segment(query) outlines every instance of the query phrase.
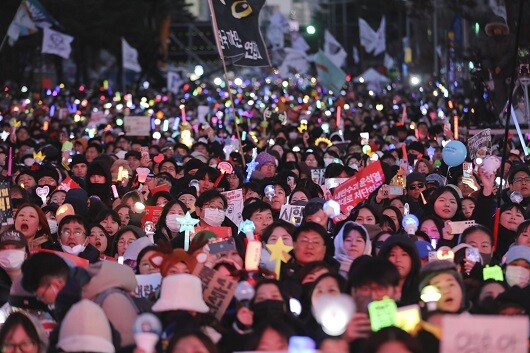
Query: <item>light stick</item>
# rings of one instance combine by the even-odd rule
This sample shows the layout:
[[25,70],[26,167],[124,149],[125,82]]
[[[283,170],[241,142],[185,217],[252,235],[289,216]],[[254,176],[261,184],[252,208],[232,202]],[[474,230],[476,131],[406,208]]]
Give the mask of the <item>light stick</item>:
[[199,219],[192,218],[190,212],[188,211],[185,216],[181,217],[177,217],[177,221],[179,222],[180,226],[179,232],[185,232],[184,250],[186,251],[189,249],[190,237],[190,232],[194,230],[194,226],[199,223]]
[[291,246],[285,245],[282,238],[279,238],[276,243],[272,244],[267,244],[266,246],[269,250],[271,254],[270,260],[275,262],[275,267],[276,279],[279,280],[280,278],[281,262],[287,262],[289,258],[288,253],[294,248]]

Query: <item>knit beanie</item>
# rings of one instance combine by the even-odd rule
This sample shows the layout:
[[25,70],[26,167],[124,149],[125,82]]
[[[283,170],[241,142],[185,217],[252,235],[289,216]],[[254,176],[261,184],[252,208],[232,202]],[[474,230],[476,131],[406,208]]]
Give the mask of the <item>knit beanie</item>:
[[71,161],[69,167],[72,168],[76,165],[79,164],[85,164],[88,166],[89,163],[88,162],[86,158],[83,154],[76,154],[71,157]]
[[84,299],[73,305],[65,316],[61,325],[57,347],[66,352],[84,352],[107,353],[115,353],[115,348],[112,342],[112,334],[110,325],[104,311],[96,304],[90,300]]
[[421,173],[417,172],[413,172],[406,176],[406,185],[408,186],[415,182],[425,183],[426,181],[425,175]]
[[461,275],[457,271],[456,266],[453,262],[446,260],[436,260],[427,263],[421,268],[419,278],[419,288],[420,292],[425,287],[429,285],[431,280],[435,277],[440,274],[445,273],[452,275],[456,280],[460,286],[463,293],[465,293],[464,288],[463,280]]
[[511,246],[503,258],[503,264],[509,264],[514,261],[520,259],[530,263],[530,247],[522,245],[513,245],[515,246]]
[[270,154],[266,152],[262,152],[258,154],[255,161],[258,163],[256,170],[260,170],[265,164],[270,163],[276,165],[276,159]]

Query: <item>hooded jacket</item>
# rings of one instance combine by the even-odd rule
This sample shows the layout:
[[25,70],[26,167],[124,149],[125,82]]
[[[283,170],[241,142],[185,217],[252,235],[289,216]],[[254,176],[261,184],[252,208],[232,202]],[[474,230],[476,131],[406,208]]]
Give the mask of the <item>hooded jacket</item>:
[[[132,269],[128,267],[115,262],[105,261],[100,262],[89,266],[87,270],[91,278],[89,282],[83,287],[81,295],[82,299],[89,299],[95,301],[100,294],[109,289],[117,288],[121,289],[125,292],[130,292],[136,289],[137,283],[135,275]],[[101,306],[107,317],[113,326],[121,334],[121,347],[134,344],[133,324],[137,317],[138,313],[136,308],[129,298],[126,297],[127,293],[117,292],[113,292],[106,297],[102,303]]]
[[[110,171],[110,167],[105,163],[101,161],[93,161],[88,167],[86,179],[86,190],[89,196],[98,196],[102,202],[106,205],[111,206],[112,189],[111,191],[112,177]],[[105,183],[101,184],[96,184],[91,182],[89,178],[93,175],[101,175],[105,177]]]
[[347,234],[345,236],[344,231],[345,227],[349,224],[355,225],[355,230],[359,230],[365,241],[365,245],[363,253],[360,255],[371,255],[372,250],[372,246],[368,231],[366,229],[363,225],[357,223],[352,221],[349,221],[344,223],[334,239],[334,246],[335,250],[334,257],[340,264],[340,269],[339,271],[342,276],[346,278],[351,264],[355,259],[348,254],[344,248],[344,238]]

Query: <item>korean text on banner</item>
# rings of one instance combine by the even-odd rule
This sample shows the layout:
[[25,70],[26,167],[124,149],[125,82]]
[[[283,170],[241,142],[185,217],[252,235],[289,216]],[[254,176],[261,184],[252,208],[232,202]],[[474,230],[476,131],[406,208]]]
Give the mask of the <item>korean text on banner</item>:
[[295,226],[299,226],[302,223],[303,213],[305,206],[293,205],[282,205],[280,212],[280,219],[284,220],[295,225]]
[[227,308],[234,295],[237,286],[237,282],[210,268],[205,266],[201,267],[199,272],[195,271],[193,272],[201,279],[203,290],[203,299],[210,308],[210,313],[220,320]]
[[376,161],[363,169],[347,181],[338,186],[334,191],[333,199],[341,205],[342,212],[348,213],[358,204],[363,201],[368,199],[369,195],[381,185],[384,183],[385,179],[380,161]]
[[154,273],[152,274],[136,275],[137,285],[135,292],[136,296],[138,297],[149,298],[150,294],[156,292],[160,288],[162,279],[160,273]]
[[442,329],[443,335],[440,345],[440,353],[461,353],[470,352],[493,353],[501,352],[520,353],[526,353],[528,350],[528,339],[529,321],[527,316],[499,316],[479,315],[475,316],[471,315],[445,315],[442,319]]
[[472,137],[468,139],[467,143],[469,151],[470,158],[478,157],[483,158],[487,155],[491,154],[492,142],[491,129],[488,128],[481,131]]
[[226,216],[237,226],[243,221],[242,217],[243,203],[243,194],[242,189],[238,189],[229,191],[221,193],[226,197],[228,203],[228,207],[226,212]]
[[150,136],[151,124],[150,117],[146,116],[125,116],[124,119],[124,129],[127,136]]

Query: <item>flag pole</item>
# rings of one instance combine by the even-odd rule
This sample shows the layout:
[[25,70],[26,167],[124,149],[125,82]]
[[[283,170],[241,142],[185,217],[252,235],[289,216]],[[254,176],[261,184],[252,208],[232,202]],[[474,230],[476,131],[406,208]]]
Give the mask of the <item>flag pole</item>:
[[25,0],[21,0],[19,6],[18,6],[14,16],[13,17],[12,21],[11,21],[9,26],[8,26],[6,34],[4,36],[2,41],[0,45],[0,52],[1,52],[6,42],[8,37],[9,29],[15,18],[20,8]]
[[213,29],[217,48],[219,53],[223,68],[224,72],[224,78],[227,86],[232,109],[233,110],[234,118],[236,133],[240,146],[240,153],[242,157],[242,162],[244,168],[245,166],[245,158],[243,150],[243,146],[237,121],[237,117],[236,112],[233,95],[232,93],[228,76],[227,68],[222,47],[219,40],[218,31],[218,26],[214,8],[212,0],[208,0],[209,7],[211,12]]

